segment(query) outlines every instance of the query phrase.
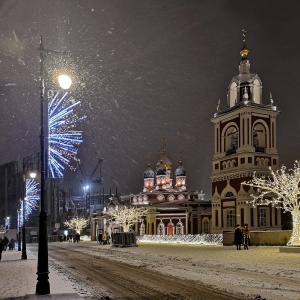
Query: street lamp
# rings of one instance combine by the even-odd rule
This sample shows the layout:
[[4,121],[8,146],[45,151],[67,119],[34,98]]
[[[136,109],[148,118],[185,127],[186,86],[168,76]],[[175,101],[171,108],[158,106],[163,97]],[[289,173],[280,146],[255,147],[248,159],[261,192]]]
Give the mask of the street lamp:
[[[48,165],[47,158],[47,149],[46,147],[45,132],[48,136],[48,124],[45,123],[45,90],[44,67],[44,60],[48,54],[55,54],[64,55],[68,53],[64,52],[52,50],[44,48],[43,42],[41,36],[40,45],[38,49],[40,53],[40,74],[39,83],[41,110],[41,130],[40,137],[41,157],[40,155],[41,163],[40,162],[41,170],[41,181],[40,186],[41,190],[40,199],[39,230],[38,249],[37,281],[36,290],[36,294],[43,295],[50,294],[49,272],[48,261],[48,245],[47,222],[47,211],[45,210],[46,202],[46,186]],[[64,83],[66,79],[64,75],[61,79]],[[71,82],[69,80],[69,85]]]
[[[22,217],[23,221],[22,228],[22,252],[21,259],[27,259],[26,240],[26,229],[25,225],[26,213],[26,203],[27,199],[26,180],[25,165],[23,162],[23,192],[22,211]],[[30,178],[34,179],[36,177],[36,173],[34,172],[29,172]]]

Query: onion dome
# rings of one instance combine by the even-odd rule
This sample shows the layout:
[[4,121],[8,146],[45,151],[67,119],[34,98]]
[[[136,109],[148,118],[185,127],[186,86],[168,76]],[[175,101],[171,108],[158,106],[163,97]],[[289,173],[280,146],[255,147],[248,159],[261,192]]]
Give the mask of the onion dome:
[[168,157],[167,156],[163,154],[161,157],[161,159],[158,163],[157,161],[157,168],[162,162],[164,166],[167,170],[171,170],[172,168],[172,163]]
[[182,166],[182,162],[180,160],[180,165],[178,167],[175,171],[175,176],[186,176],[186,169]]
[[167,170],[162,160],[161,160],[159,164],[157,165],[156,170],[156,175],[166,175],[167,171]]
[[144,172],[144,174],[143,172],[144,178],[154,178],[155,176],[155,175],[154,171],[150,168],[149,164],[148,166]]

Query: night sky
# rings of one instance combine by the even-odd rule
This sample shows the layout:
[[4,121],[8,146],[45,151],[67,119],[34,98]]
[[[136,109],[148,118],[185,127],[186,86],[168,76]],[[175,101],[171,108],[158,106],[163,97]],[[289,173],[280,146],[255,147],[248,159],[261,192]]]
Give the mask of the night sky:
[[[52,75],[58,67],[70,68],[75,79],[71,92],[75,99],[82,102],[77,114],[87,116],[87,120],[78,127],[84,131],[84,141],[78,151],[84,175],[90,175],[100,157],[104,159],[102,170],[105,191],[118,189],[122,193],[136,193],[143,190],[143,173],[147,165],[146,154],[152,154],[151,168],[155,168],[162,145],[162,137],[166,138],[166,153],[173,164],[173,173],[179,162],[179,152],[183,150],[183,164],[187,171],[187,186],[189,190],[203,190],[209,200],[211,193],[211,162],[213,154],[213,126],[211,119],[216,111],[218,100],[226,108],[226,95],[228,86],[233,76],[238,74],[242,41],[242,28],[247,30],[246,36],[252,72],[259,75],[263,84],[263,103],[269,103],[269,92],[273,95],[274,103],[281,112],[277,119],[277,132],[280,163],[292,167],[294,160],[299,159],[300,111],[300,64],[299,53],[300,1],[253,0],[183,1],[169,0],[119,0],[115,1],[89,0],[0,0],[0,133],[0,165],[12,161],[21,161],[23,157],[40,151],[39,53],[38,49],[41,34],[46,48],[72,52],[68,59],[50,55],[46,58],[47,84],[53,88]],[[83,190],[80,184],[81,172],[67,171],[61,184],[79,193]]]

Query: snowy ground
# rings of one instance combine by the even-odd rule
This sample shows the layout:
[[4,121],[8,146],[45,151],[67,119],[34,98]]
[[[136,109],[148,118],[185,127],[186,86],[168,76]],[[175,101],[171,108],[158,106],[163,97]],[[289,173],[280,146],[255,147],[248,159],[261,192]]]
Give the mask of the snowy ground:
[[[108,246],[101,246],[93,242],[82,242],[77,246],[79,251],[86,251],[86,253],[93,253],[97,256],[104,256],[110,259],[158,270],[166,274],[172,274],[180,278],[184,278],[198,280],[208,285],[239,294],[251,295],[253,300],[258,295],[267,300],[300,300],[300,254],[294,253],[280,253],[278,247],[250,247],[249,251],[245,250],[237,251],[234,247],[212,246],[179,245],[140,243],[138,247],[126,248],[116,248]],[[0,299],[31,294],[35,294],[37,258],[31,251],[28,245],[28,260],[20,260],[21,252],[15,251],[4,251],[0,265]],[[50,279],[51,293],[78,293],[78,286],[80,289],[80,283],[74,281],[67,272],[57,272],[58,266],[50,260]],[[62,243],[60,247],[75,247],[67,243]],[[77,289],[73,288],[76,283]]]
[[[26,295],[34,295],[37,281],[37,257],[29,251],[27,251],[27,260],[21,260],[21,252],[16,250],[12,251],[2,251],[2,259],[0,262],[0,299],[4,299],[8,298],[13,299]],[[76,293],[71,282],[65,276],[59,276],[57,272],[50,265],[49,269],[50,273],[49,279],[51,292],[53,294],[72,294]]]

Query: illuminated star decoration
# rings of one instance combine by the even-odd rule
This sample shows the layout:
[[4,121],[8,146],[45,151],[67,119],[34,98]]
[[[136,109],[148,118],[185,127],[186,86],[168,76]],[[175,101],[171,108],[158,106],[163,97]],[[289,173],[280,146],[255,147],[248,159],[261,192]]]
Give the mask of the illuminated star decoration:
[[77,146],[83,142],[82,135],[82,131],[78,131],[74,130],[78,121],[79,122],[86,117],[79,118],[73,109],[80,104],[80,101],[76,102],[72,97],[69,97],[67,92],[60,98],[58,91],[50,101],[48,107],[49,148],[49,165],[50,177],[55,178],[62,178],[66,164],[71,170],[77,169],[71,165],[72,161],[78,162],[79,160],[76,156],[78,151]]
[[[40,196],[39,183],[34,179],[26,179],[26,188],[25,207],[25,220],[29,218],[28,217],[32,212],[34,210],[38,207],[39,199],[40,201]],[[21,209],[19,217],[19,223],[21,227],[23,224],[23,200],[21,203]]]

